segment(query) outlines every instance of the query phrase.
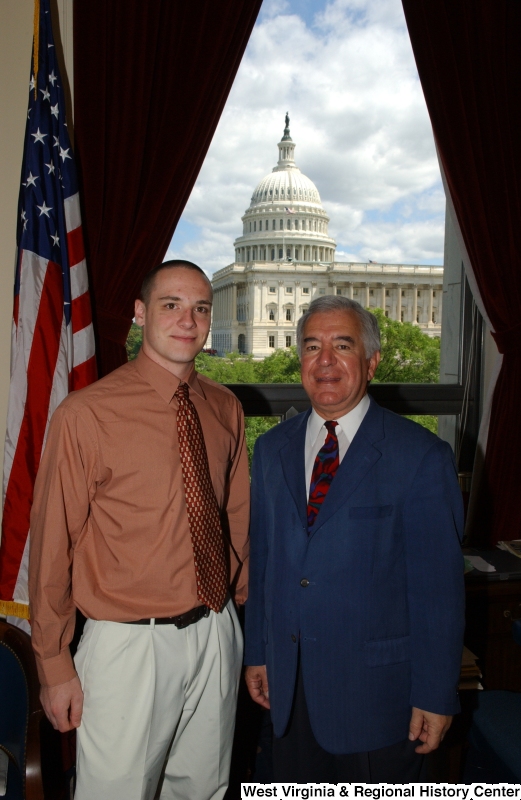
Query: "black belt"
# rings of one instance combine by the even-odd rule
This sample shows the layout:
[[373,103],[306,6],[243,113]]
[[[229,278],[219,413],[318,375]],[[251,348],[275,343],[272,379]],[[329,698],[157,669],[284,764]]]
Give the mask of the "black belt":
[[197,622],[204,617],[208,617],[211,609],[204,605],[200,605],[182,614],[175,616],[159,618],[148,618],[131,621],[125,624],[150,625],[153,620],[156,625],[174,624],[179,630]]

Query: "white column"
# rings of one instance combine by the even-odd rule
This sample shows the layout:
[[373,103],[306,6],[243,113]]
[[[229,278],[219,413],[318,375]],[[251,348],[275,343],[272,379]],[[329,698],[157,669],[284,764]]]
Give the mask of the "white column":
[[261,300],[260,319],[262,322],[265,318],[266,308],[266,293],[267,283],[265,280],[261,282]]
[[402,301],[402,294],[401,296],[402,289],[400,284],[398,284],[397,291],[397,313],[396,311],[397,316],[396,317],[397,321],[401,321]]
[[[280,325],[284,320],[284,313],[283,309],[284,297],[284,281],[279,280],[278,285],[279,285],[278,294],[278,303],[277,324]],[[278,346],[277,341],[276,344]]]
[[416,283],[413,287],[413,318],[412,320],[413,324],[417,324],[418,305],[417,301],[418,297],[418,287]]
[[232,289],[232,322],[235,322],[237,319],[237,285],[233,282]]
[[386,304],[386,288],[385,284],[381,284],[381,307],[384,312],[385,312]]
[[432,324],[433,308],[433,287],[429,285],[429,305],[428,320],[428,324]]
[[297,322],[299,315],[299,307],[301,300],[300,280],[295,282],[294,297],[294,315],[293,319],[295,326]]
[[370,292],[369,284],[367,283],[366,282],[365,289],[365,308],[369,308],[370,304],[370,296],[369,292]]
[[351,281],[348,286],[348,295],[349,299],[353,300],[353,284]]

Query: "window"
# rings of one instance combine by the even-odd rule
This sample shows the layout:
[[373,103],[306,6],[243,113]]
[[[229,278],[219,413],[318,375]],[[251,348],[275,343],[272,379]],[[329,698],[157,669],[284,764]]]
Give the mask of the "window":
[[295,259],[298,260],[299,258],[299,249],[295,249]]
[[283,257],[283,249],[281,248],[279,248],[279,259],[282,259]]
[[388,297],[390,296],[390,291],[388,290],[385,291],[385,296]]
[[286,255],[288,260],[292,259],[291,258],[291,248],[287,248]]
[[295,230],[298,230],[299,228],[299,220],[297,220],[299,219],[295,220]]
[[436,297],[436,291],[433,291],[433,297]]
[[291,335],[289,335],[285,337],[286,341],[286,348],[290,348],[292,343],[291,339],[292,339]]
[[385,312],[385,316],[388,317],[389,317],[389,312],[387,309]]
[[436,321],[435,316],[435,312],[433,312],[432,315],[432,323],[435,323]]
[[287,221],[287,229],[290,230],[291,228],[291,221],[289,218]]
[[319,294],[321,295],[325,295],[325,288],[320,288],[319,290]]
[[401,322],[404,322],[404,311],[401,311]]
[[283,221],[281,218],[279,226],[280,230],[283,230],[284,224],[283,225]]
[[251,261],[250,260],[250,248],[247,248],[247,262]]
[[286,286],[286,290],[285,288],[286,294],[293,294],[293,287],[291,286]]
[[416,322],[419,323],[420,321],[420,316],[418,313],[416,317]]
[[256,232],[256,225],[257,225],[256,221],[254,221],[254,232]]
[[250,221],[249,226],[249,232],[253,231],[252,230],[252,224]]
[[254,247],[252,256],[253,260],[256,260],[257,258],[257,249],[258,248]]
[[276,221],[274,218],[272,221],[272,230],[275,230],[276,228]]
[[309,294],[309,287],[303,287],[302,289],[302,293],[305,294]]
[[403,289],[401,292],[401,297],[405,297],[405,292]]
[[274,335],[270,335],[268,338],[268,344],[269,348],[275,348],[275,337]]
[[286,309],[286,321],[291,321],[292,319],[292,313],[290,308]]
[[417,296],[420,297],[421,297],[421,292],[419,289],[417,292]]
[[275,259],[275,250],[273,247],[271,250],[271,260],[274,261]]
[[270,286],[269,289],[269,293],[272,294],[276,294],[276,287],[274,286]]
[[369,293],[370,296],[374,296],[374,290],[370,290]]
[[315,219],[314,224],[314,230],[317,231],[317,222]]
[[336,291],[336,295],[342,295],[342,290],[339,288],[337,288]]
[[274,321],[275,319],[275,314],[274,309],[270,309],[269,312],[269,319],[270,321]]

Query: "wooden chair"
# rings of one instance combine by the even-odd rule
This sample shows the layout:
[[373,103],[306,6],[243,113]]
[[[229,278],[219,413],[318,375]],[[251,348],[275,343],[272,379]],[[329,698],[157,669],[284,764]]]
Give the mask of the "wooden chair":
[[24,631],[0,619],[0,760],[7,773],[3,796],[8,800],[58,800],[64,796],[63,776],[61,770],[61,747],[60,736],[47,721],[39,700],[39,683],[30,638]]

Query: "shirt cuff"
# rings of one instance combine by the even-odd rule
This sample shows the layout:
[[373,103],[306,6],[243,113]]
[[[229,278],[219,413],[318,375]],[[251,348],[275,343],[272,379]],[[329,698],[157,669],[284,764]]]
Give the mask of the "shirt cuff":
[[63,649],[58,656],[42,660],[36,655],[36,661],[39,679],[42,686],[51,687],[70,681],[77,675],[69,648]]

